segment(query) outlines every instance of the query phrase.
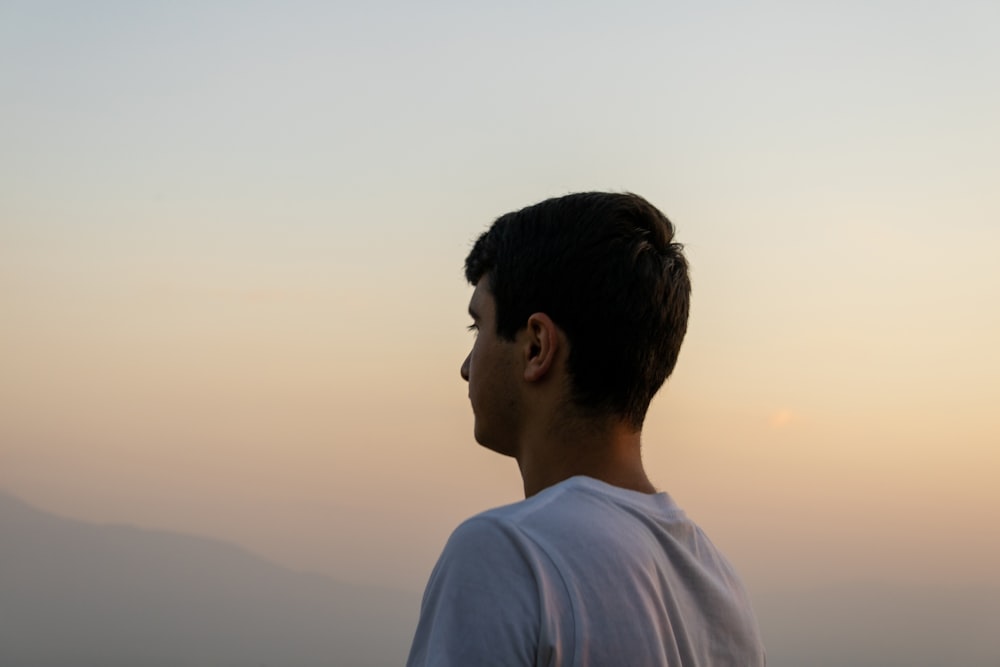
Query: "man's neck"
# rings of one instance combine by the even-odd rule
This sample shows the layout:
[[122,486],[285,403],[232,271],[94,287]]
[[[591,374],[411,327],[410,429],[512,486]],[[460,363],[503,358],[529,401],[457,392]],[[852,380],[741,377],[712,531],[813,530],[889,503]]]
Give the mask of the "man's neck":
[[655,489],[646,475],[641,460],[640,439],[641,433],[618,421],[600,420],[587,420],[568,425],[564,423],[523,441],[517,458],[524,485],[525,497],[530,497],[542,490],[577,475],[585,475],[612,485],[645,493],[656,493]]

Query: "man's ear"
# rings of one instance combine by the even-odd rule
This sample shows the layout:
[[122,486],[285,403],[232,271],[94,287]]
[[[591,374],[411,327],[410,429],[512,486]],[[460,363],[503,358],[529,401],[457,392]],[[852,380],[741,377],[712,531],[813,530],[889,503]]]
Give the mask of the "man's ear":
[[546,377],[551,371],[556,362],[561,344],[561,332],[551,318],[543,313],[535,313],[528,317],[525,331],[526,337],[524,348],[525,361],[524,374],[525,381],[536,382]]

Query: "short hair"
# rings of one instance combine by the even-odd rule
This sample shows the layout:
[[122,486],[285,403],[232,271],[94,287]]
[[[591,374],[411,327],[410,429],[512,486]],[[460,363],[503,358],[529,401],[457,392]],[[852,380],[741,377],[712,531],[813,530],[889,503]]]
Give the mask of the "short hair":
[[502,216],[477,239],[465,262],[465,276],[473,286],[486,276],[496,304],[497,335],[511,341],[533,313],[544,312],[558,325],[569,341],[568,371],[571,383],[571,400],[576,406],[595,414],[613,414],[624,418],[635,430],[641,429],[651,399],[674,369],[687,326],[690,295],[688,268],[681,244],[673,242],[674,225],[655,207],[637,194],[589,192],[556,197]]

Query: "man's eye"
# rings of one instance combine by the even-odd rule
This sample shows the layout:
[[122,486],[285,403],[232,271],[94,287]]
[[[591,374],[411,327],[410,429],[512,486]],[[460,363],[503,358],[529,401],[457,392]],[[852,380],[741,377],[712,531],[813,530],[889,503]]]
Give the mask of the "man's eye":
[[467,330],[471,332],[476,333],[478,332],[478,327],[476,324],[472,324],[467,327]]

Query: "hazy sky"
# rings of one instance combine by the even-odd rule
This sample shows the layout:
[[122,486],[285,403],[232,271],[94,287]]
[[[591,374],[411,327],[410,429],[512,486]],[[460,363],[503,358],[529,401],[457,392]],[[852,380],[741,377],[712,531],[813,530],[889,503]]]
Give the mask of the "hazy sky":
[[471,242],[496,216],[547,197],[584,189],[633,190],[653,201],[675,222],[693,268],[693,312],[679,367],[649,413],[644,441],[649,474],[703,524],[756,589],[847,581],[1000,583],[1000,415],[1000,122],[1000,3],[984,2],[592,3],[0,2],[0,488],[60,514],[222,537],[290,566],[323,571],[344,580],[420,589],[450,529],[477,511],[521,497],[515,464],[476,447],[460,364],[470,346],[462,263]]

